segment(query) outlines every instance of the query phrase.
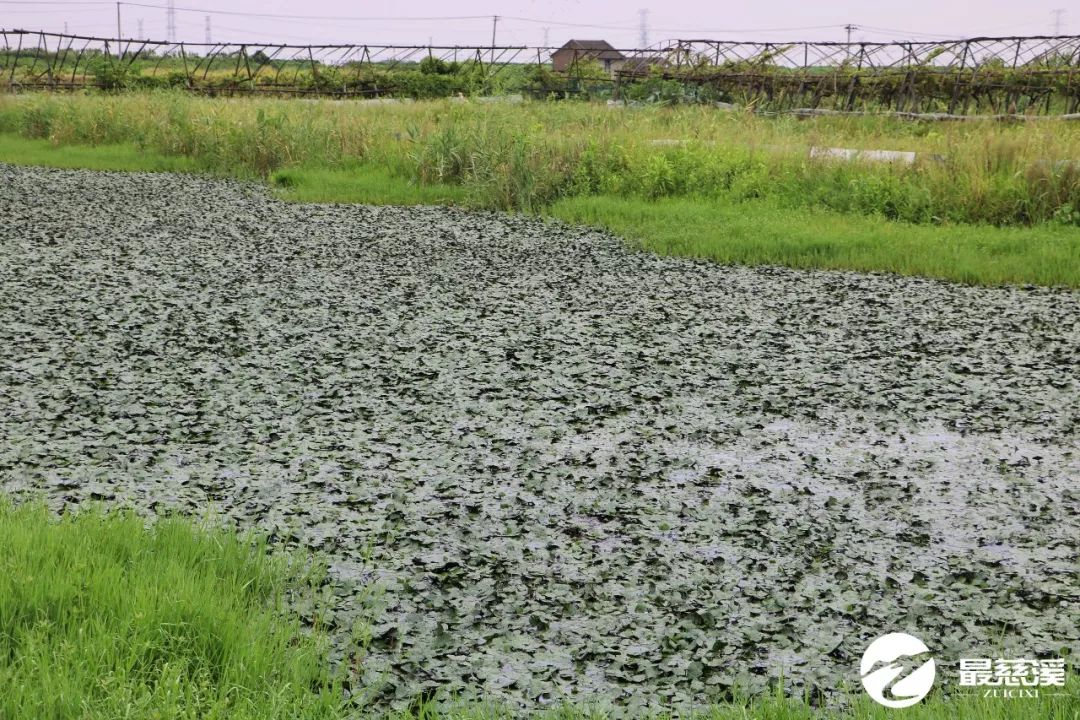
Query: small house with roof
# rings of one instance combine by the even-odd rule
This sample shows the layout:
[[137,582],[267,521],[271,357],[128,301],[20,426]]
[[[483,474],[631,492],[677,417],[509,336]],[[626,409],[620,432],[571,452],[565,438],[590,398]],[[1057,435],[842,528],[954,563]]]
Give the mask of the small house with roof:
[[611,73],[618,69],[621,64],[625,59],[624,55],[607,42],[603,40],[570,40],[551,55],[552,69],[556,72],[566,72],[578,62],[585,60],[594,60],[600,63],[606,72]]

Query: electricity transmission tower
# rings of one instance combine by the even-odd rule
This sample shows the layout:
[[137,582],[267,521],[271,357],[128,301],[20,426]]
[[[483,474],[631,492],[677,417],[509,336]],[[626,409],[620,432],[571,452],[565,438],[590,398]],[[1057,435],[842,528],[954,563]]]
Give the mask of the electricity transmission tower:
[[167,0],[167,38],[169,42],[176,42],[176,15],[175,0]]
[[138,18],[136,21],[137,27],[137,34],[139,39],[145,39],[144,32],[144,23],[142,18]]
[[638,11],[639,17],[639,31],[638,48],[644,48],[648,47],[648,17],[649,13],[648,9],[641,9]]
[[212,44],[211,19],[210,15],[204,15],[205,26],[204,28],[205,32],[204,36],[205,38],[205,43],[208,45]]
[[1065,9],[1059,8],[1050,11],[1054,18],[1053,23],[1053,35],[1058,36],[1062,35],[1064,30],[1063,22],[1063,18],[1065,14]]

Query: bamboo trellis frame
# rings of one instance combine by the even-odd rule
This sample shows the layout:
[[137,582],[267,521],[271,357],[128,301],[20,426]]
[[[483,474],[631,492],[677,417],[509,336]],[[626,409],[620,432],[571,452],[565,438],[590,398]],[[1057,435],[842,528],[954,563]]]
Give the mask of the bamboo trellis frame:
[[[761,42],[696,39],[668,41],[649,48],[622,50],[627,59],[605,79],[617,94],[632,84],[657,80],[674,81],[694,90],[706,88],[743,105],[780,112],[808,109],[911,112],[1060,114],[1080,111],[1080,36],[1013,36],[926,42]],[[375,96],[396,94],[391,72],[429,58],[472,62],[485,77],[494,77],[511,65],[546,65],[557,48],[517,46],[386,45],[360,44],[293,45],[270,43],[189,43],[71,35],[22,30],[0,30],[0,82],[12,89],[70,89],[109,85],[88,69],[90,65],[121,76],[137,62],[155,76],[169,66],[173,84],[198,92],[305,94]],[[575,57],[567,73],[552,75],[552,82],[568,87],[587,52]]]

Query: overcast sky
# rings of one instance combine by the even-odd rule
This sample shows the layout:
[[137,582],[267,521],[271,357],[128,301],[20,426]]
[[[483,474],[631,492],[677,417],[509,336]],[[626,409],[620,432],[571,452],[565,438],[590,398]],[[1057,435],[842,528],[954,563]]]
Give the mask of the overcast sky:
[[[648,43],[677,38],[792,40],[845,40],[845,24],[857,24],[852,40],[927,39],[981,35],[1047,34],[1055,27],[1054,9],[1068,6],[1063,0],[978,0],[907,0],[883,4],[864,0],[779,0],[731,3],[699,0],[639,0],[635,3],[624,0],[517,0],[419,0],[403,1],[322,0],[176,0],[178,40],[203,41],[209,15],[213,41],[234,41],[429,44],[490,44],[493,14],[501,16],[496,28],[498,44],[526,45],[561,44],[569,38],[604,39],[621,48],[639,47],[642,8],[647,11]],[[31,0],[20,2],[0,1],[0,27],[62,31],[66,27],[72,33],[114,36],[116,32],[116,3]],[[141,20],[144,38],[166,39],[166,0],[145,0],[139,3],[120,3],[124,36],[135,36]],[[1059,17],[1062,32],[1080,32],[1080,7]],[[272,18],[273,14],[303,17]]]

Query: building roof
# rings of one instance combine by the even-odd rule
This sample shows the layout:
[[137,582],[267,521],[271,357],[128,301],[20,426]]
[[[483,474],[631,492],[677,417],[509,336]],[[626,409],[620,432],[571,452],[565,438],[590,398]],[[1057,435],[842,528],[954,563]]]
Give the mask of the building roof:
[[582,40],[572,39],[565,43],[559,50],[569,50],[576,51],[594,58],[602,60],[621,60],[625,56],[606,41],[602,40]]

